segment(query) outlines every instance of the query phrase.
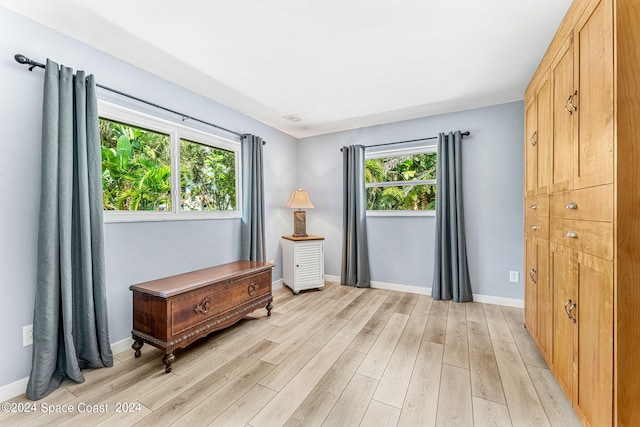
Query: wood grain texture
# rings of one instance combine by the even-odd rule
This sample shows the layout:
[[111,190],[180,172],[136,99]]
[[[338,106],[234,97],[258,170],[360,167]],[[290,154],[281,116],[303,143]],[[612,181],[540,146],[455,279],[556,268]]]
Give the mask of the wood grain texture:
[[469,370],[445,364],[443,364],[440,385],[440,391],[438,401],[438,409],[436,421],[436,426],[462,426],[473,425],[473,413],[470,382],[470,374]]
[[406,392],[409,385],[424,329],[424,325],[407,323],[380,381],[373,398],[378,401],[398,408],[402,408]]
[[508,342],[514,342],[514,340],[503,314],[500,306],[489,304],[485,304],[484,307],[485,314],[490,335],[493,340]]
[[436,343],[443,344],[445,343],[445,333],[446,329],[448,312],[450,303],[449,301],[435,300],[432,303],[425,332],[423,338],[424,340]]
[[249,423],[255,427],[261,426],[282,425],[295,411],[334,363],[350,344],[354,336],[339,331],[332,340],[318,352],[316,356],[306,365],[295,376],[278,394],[275,398],[270,401],[265,408],[258,413]]
[[485,322],[470,321],[468,324],[468,333],[472,395],[483,399],[492,401],[504,405],[506,404],[500,375],[494,353],[491,339]]
[[527,366],[527,370],[532,380],[542,404],[550,424],[554,426],[581,427],[582,425],[572,408],[571,403],[564,394],[549,369],[532,366]]
[[495,427],[511,427],[512,425],[509,414],[508,408],[504,405],[486,400],[477,397],[473,397],[473,405],[474,425],[478,426]]
[[360,425],[365,426],[373,426],[386,427],[384,426],[393,427],[397,425],[400,414],[400,409],[396,407],[375,400],[371,400],[369,405],[361,422]]
[[354,375],[356,370],[364,358],[364,354],[357,351],[347,350],[340,357],[288,420],[285,425],[290,427],[295,426],[313,427],[322,425],[322,424],[342,394]]
[[464,304],[452,303],[449,308],[446,327],[446,333],[443,363],[467,369],[469,369],[469,352],[468,337],[466,318],[466,313]]
[[640,127],[637,122],[640,115],[640,51],[640,6],[636,0],[615,0],[614,5],[615,21],[617,25],[615,31],[616,49],[616,85],[615,100],[616,122],[616,190],[615,219],[617,226],[615,237],[617,260],[615,270],[615,339],[614,347],[615,365],[614,386],[616,399],[615,406],[615,423],[619,426],[632,426],[640,417],[640,342],[640,286],[640,262],[640,214],[638,208],[640,204],[640,192],[637,187],[640,180],[640,148],[638,144],[640,137]]
[[349,426],[359,425],[368,407],[378,382],[375,378],[362,375],[356,373],[351,380],[325,421],[322,425],[327,427],[342,426],[348,427]]
[[538,396],[515,344],[501,341],[493,341],[495,354],[512,422],[514,426],[548,426],[550,425]]
[[[181,355],[188,363],[168,375],[157,369],[159,350],[151,349],[139,358],[131,357],[130,351],[116,356],[114,368],[85,371],[86,382],[82,384],[67,383],[37,404],[109,404],[112,411],[98,414],[65,413],[48,415],[0,413],[0,425],[163,425],[216,425],[220,426],[273,425],[302,426],[367,425],[432,426],[437,425],[483,425],[499,421],[505,408],[494,402],[473,400],[477,388],[473,385],[474,363],[473,349],[470,358],[471,371],[443,364],[444,345],[423,340],[428,318],[422,314],[413,317],[418,307],[434,306],[429,297],[418,297],[410,315],[394,312],[405,294],[391,291],[372,292],[372,298],[350,319],[360,325],[367,324],[377,331],[369,348],[376,359],[388,352],[389,356],[380,380],[356,373],[369,354],[348,349],[359,334],[344,332],[349,320],[337,316],[360,297],[349,290],[328,282],[324,291],[303,296],[302,302],[290,306],[286,313],[273,314],[284,316],[305,305],[311,316],[294,315],[295,322],[283,322],[283,326],[266,325],[259,319],[249,317],[224,331],[212,334]],[[529,366],[528,374],[541,397],[542,403],[550,418],[571,415],[571,407],[557,396],[559,388],[547,370],[535,371]],[[485,312],[483,304],[455,304],[451,318],[465,322],[469,331],[469,345],[472,350],[475,337],[489,337],[488,326],[482,320]],[[263,339],[274,328],[280,329],[281,335],[295,341],[295,336],[305,331],[310,337],[302,345],[290,347],[286,357],[273,358],[274,364],[261,360],[283,344]],[[397,328],[399,338],[388,351],[373,344],[379,339],[386,341],[393,324],[392,317],[402,320],[403,328]],[[114,402],[141,402],[140,411],[130,414],[118,414],[113,411]],[[507,398],[509,413],[530,411],[531,401]],[[509,377],[494,374],[487,377],[502,380],[491,387],[505,387],[507,381],[525,382],[526,378],[518,375]],[[512,353],[519,366],[523,366],[529,346],[522,346]],[[508,309],[506,322],[522,323],[522,310]],[[276,290],[273,296],[291,302],[290,295]],[[449,303],[440,304],[445,314],[449,318]],[[316,311],[312,303],[315,297],[322,309]],[[279,391],[263,386],[268,381],[271,387],[278,383]],[[27,402],[25,395],[12,400]],[[489,387],[484,387],[484,396],[490,396]],[[322,323],[316,320],[328,312]],[[487,361],[496,355],[485,354]],[[322,296],[326,290],[331,297]]]
[[380,380],[393,353],[408,320],[409,316],[404,314],[394,313],[385,327],[381,332],[378,338],[368,353],[357,372],[362,375],[369,376]]

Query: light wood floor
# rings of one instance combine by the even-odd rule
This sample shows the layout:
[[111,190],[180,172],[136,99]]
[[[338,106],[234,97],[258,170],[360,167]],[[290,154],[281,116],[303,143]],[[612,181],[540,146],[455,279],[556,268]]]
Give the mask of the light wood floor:
[[[580,426],[579,422],[523,325],[523,310],[479,303],[456,304],[451,302],[433,301],[430,297],[375,289],[355,289],[328,283],[323,291],[308,291],[295,296],[286,288],[274,291],[274,309],[270,319],[262,309],[232,327],[201,340],[186,351],[178,353],[172,374],[164,374],[160,350],[144,345],[141,358],[134,358],[132,350],[115,355],[114,368],[87,371],[85,384],[67,383],[47,398],[35,403],[35,414],[0,413],[0,425],[99,425],[118,426],[123,425],[306,426]],[[60,410],[68,404],[75,412],[44,414],[43,409]],[[30,402],[23,396],[12,401]],[[87,408],[105,412],[86,413]]]

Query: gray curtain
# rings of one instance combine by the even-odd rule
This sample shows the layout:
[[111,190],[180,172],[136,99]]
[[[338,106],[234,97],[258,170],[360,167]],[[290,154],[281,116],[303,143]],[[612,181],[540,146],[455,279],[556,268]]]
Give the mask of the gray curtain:
[[45,74],[42,137],[42,157],[36,293],[33,329],[33,345],[32,368],[27,388],[27,397],[33,400],[41,399],[56,389],[65,378],[78,382],[85,381],[81,369],[109,367],[113,364],[108,331],[105,272],[100,146],[98,117],[94,78],[79,71],[75,77],[72,69],[47,61]]
[[264,202],[263,161],[263,140],[259,137],[248,134],[242,136],[242,212],[241,237],[241,259],[253,261],[266,261]]
[[370,277],[366,222],[366,197],[364,167],[364,146],[358,145],[343,147],[343,222],[342,247],[341,285],[365,288],[370,287]]
[[432,298],[439,300],[453,300],[457,302],[467,302],[473,299],[468,270],[464,221],[462,182],[461,145],[462,136],[460,131],[448,134],[440,133],[438,137],[438,145],[436,207],[436,241],[434,274],[432,290]]

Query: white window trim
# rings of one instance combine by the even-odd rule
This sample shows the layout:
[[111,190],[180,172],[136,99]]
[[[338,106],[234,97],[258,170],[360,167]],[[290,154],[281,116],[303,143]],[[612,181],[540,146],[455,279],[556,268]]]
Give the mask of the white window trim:
[[[170,139],[171,167],[172,210],[168,212],[128,211],[117,211],[107,210],[103,211],[105,223],[169,221],[182,220],[199,220],[241,218],[242,214],[241,159],[241,147],[240,143],[153,116],[98,99],[98,108],[99,116],[109,120],[117,121],[169,135]],[[232,211],[184,211],[180,209],[180,168],[179,161],[180,139],[184,139],[234,152],[236,156],[236,209]]]
[[[437,153],[437,144],[423,146],[395,149],[384,149],[373,151],[369,151],[365,152],[365,160],[370,159],[428,153]],[[435,217],[437,210],[366,210],[366,217]],[[365,184],[365,188],[410,185],[437,185],[435,179],[427,180],[401,181],[387,182],[369,183]]]

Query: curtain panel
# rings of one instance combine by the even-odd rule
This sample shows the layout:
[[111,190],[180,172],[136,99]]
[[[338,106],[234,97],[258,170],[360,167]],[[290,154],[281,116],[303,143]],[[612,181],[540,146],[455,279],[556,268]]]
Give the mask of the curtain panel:
[[470,302],[473,298],[468,269],[464,220],[462,181],[462,163],[461,144],[462,136],[460,131],[448,134],[440,133],[438,137],[438,154],[436,180],[437,184],[436,199],[436,237],[434,273],[432,291],[432,298],[439,300],[453,300],[457,302]]
[[27,388],[27,397],[33,400],[41,399],[53,391],[67,378],[80,383],[85,380],[80,369],[110,367],[113,363],[108,330],[106,288],[104,261],[104,242],[100,144],[97,102],[94,77],[79,71],[74,77],[73,70],[48,60],[45,73],[42,134],[41,188],[39,222],[36,295],[34,312],[32,369]]
[[364,156],[365,148],[361,145],[354,145],[343,148],[343,221],[342,244],[341,285],[365,288],[370,287],[370,275],[367,236],[366,221],[366,195],[364,169]]
[[242,160],[242,213],[241,236],[241,259],[253,261],[266,261],[266,255],[264,191],[263,172],[263,139],[254,135],[247,134],[242,136],[241,156]]

